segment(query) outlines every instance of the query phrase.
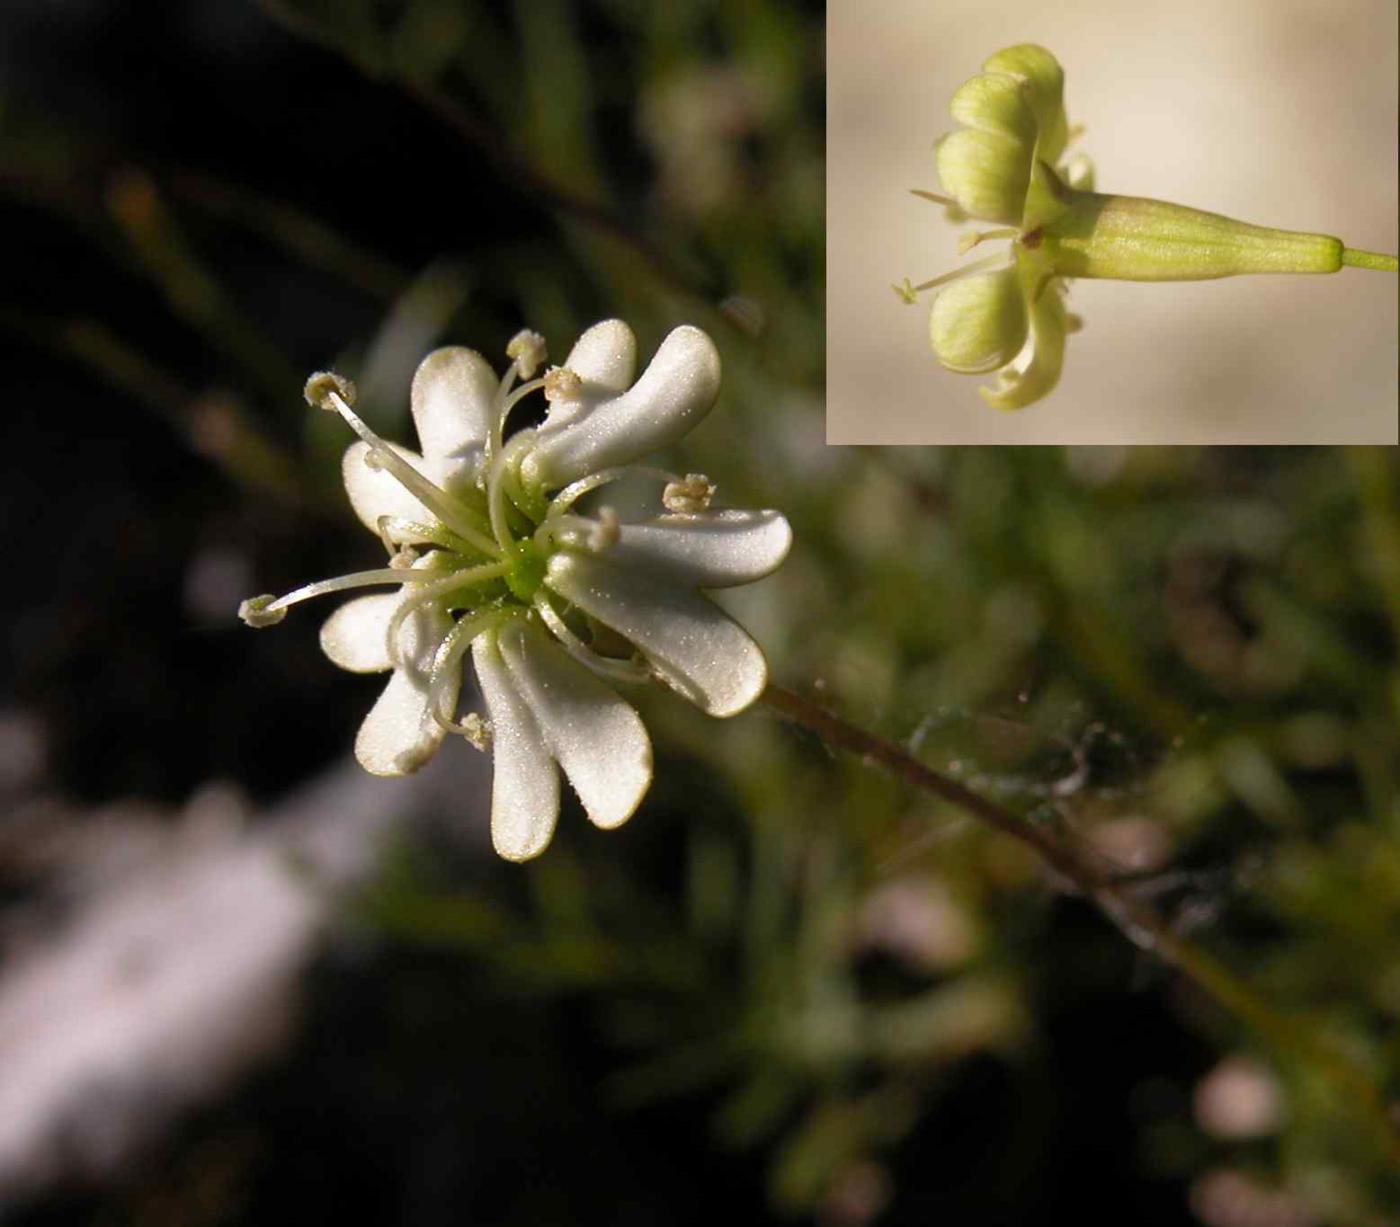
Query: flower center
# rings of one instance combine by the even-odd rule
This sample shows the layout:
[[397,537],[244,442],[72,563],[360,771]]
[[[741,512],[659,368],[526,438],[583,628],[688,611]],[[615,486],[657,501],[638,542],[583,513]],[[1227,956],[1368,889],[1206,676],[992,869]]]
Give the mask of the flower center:
[[[367,446],[364,464],[395,479],[426,510],[424,517],[383,514],[376,525],[389,557],[387,567],[309,584],[281,597],[259,596],[244,602],[239,614],[250,626],[270,626],[281,620],[290,606],[317,596],[375,585],[398,584],[403,590],[385,629],[385,655],[394,668],[409,670],[426,681],[431,719],[481,747],[487,730],[479,715],[453,720],[461,664],[473,640],[514,618],[536,618],[577,661],[613,681],[639,682],[650,676],[640,661],[598,653],[592,642],[594,627],[579,611],[559,607],[545,580],[550,556],[565,548],[601,553],[616,544],[621,531],[618,515],[606,506],[586,517],[571,510],[581,497],[622,477],[624,469],[607,469],[586,476],[553,493],[522,480],[521,465],[536,437],[536,428],[525,428],[507,438],[506,425],[514,406],[538,390],[552,403],[578,396],[583,382],[574,371],[556,367],[537,375],[546,355],[542,337],[522,330],[506,349],[511,363],[492,397],[488,428],[469,480],[438,484],[382,439],[354,412],[354,384],[338,375],[319,373],[308,381],[305,394],[311,405],[339,414]],[[667,483],[662,501],[670,512],[705,508],[714,487],[704,477],[659,474]],[[449,617],[450,623],[424,618],[432,612]],[[429,624],[451,628],[434,630],[423,639]]]
[[531,605],[537,593],[543,584],[549,555],[529,537],[514,543],[505,560],[508,567],[504,577],[511,594],[524,604]]

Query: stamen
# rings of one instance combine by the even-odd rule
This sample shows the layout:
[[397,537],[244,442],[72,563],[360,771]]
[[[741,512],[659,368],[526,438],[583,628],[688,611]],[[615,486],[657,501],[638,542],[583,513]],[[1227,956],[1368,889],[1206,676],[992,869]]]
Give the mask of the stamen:
[[602,656],[589,647],[573,633],[550,603],[546,595],[542,592],[536,595],[533,604],[546,626],[567,653],[593,672],[609,680],[627,683],[646,682],[650,676],[648,669],[635,661]]
[[704,474],[690,473],[683,480],[670,482],[663,488],[662,501],[667,511],[674,513],[694,514],[707,510],[717,487]]
[[591,527],[586,543],[589,550],[595,553],[602,553],[616,543],[620,536],[620,524],[618,514],[610,507],[605,506],[599,509],[597,520]]
[[470,712],[454,727],[472,747],[483,753],[490,749],[494,734],[493,723],[475,712]]
[[941,206],[961,209],[958,203],[951,198],[921,189],[910,189],[911,194]]
[[[537,523],[543,519],[550,505],[547,497],[540,492],[527,489],[521,478],[521,468],[527,443],[522,441],[518,450],[511,450],[501,469],[499,479],[507,499],[523,512],[530,521]],[[516,437],[525,440],[534,437],[534,432],[523,433]]]
[[550,502],[544,516],[545,520],[556,518],[568,510],[576,501],[592,491],[626,476],[647,476],[664,485],[685,480],[675,473],[652,466],[630,465],[602,470],[569,484],[561,489]]
[[529,433],[515,436],[504,451],[495,456],[491,463],[487,487],[488,509],[492,531],[502,552],[508,552],[515,544],[507,519],[507,489],[505,476],[529,442]]
[[528,380],[545,360],[547,355],[547,346],[545,340],[539,333],[525,329],[517,333],[508,344],[506,350],[507,357],[513,359],[519,371],[521,377]]
[[466,555],[483,552],[481,546],[483,542],[495,549],[495,543],[479,532],[472,540],[468,540],[442,525],[430,525],[400,517],[385,515],[378,518],[378,531],[387,552],[392,558],[403,546],[433,544],[443,549]]
[[332,412],[336,411],[336,407],[330,398],[332,393],[339,395],[349,406],[355,403],[357,393],[355,384],[350,379],[333,372],[324,371],[313,373],[304,384],[304,396],[308,403],[313,407]]
[[[484,749],[489,742],[490,724],[474,714],[468,715],[459,726],[452,718],[453,713],[444,707],[450,684],[472,642],[481,634],[505,621],[512,615],[502,609],[492,609],[457,621],[438,646],[430,670],[428,707],[433,719],[446,730],[464,735],[479,749]],[[471,731],[473,720],[476,727]]]
[[250,627],[259,628],[270,626],[281,622],[286,616],[286,607],[272,608],[277,598],[272,594],[266,594],[247,599],[240,603],[238,611],[239,618]]
[[[448,494],[425,477],[382,440],[362,421],[336,387],[332,388],[329,383],[317,384],[317,375],[308,382],[308,398],[314,383],[319,391],[324,390],[320,407],[328,406],[338,413],[369,446],[378,464],[447,525],[464,537],[472,539],[475,534],[474,528]],[[493,544],[489,552],[493,555],[499,553]],[[326,375],[325,380],[335,381],[338,377]]]
[[917,294],[989,269],[1011,267],[1014,259],[1009,249],[1004,253],[991,256],[935,278],[916,286],[910,285],[907,278],[903,286],[894,287],[897,294],[908,303],[913,303]]
[[577,373],[565,367],[555,367],[548,369],[543,380],[544,393],[546,400],[552,404],[556,402],[576,399],[581,391],[583,381]]
[[976,246],[985,241],[997,239],[1017,237],[1019,232],[1013,228],[1002,228],[982,232],[972,231],[960,236],[958,244],[959,255],[965,255]]
[[561,515],[580,498],[593,490],[617,480],[625,475],[626,469],[619,467],[600,471],[573,482],[563,488],[551,501],[545,515],[546,522]]
[[442,572],[429,569],[405,570],[392,568],[354,573],[305,585],[280,597],[264,595],[248,599],[241,603],[238,616],[249,626],[260,627],[274,625],[282,620],[290,606],[318,596],[354,588],[386,584],[428,583],[440,576]]
[[433,753],[436,747],[429,743],[404,751],[393,760],[396,771],[402,774],[410,774],[415,772],[425,765]]

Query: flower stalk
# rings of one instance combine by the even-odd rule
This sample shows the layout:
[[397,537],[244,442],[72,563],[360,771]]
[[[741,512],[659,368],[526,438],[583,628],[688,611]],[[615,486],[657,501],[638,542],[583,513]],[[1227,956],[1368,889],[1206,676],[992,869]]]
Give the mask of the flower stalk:
[[866,765],[881,767],[910,786],[936,797],[1028,847],[1060,878],[1091,903],[1136,946],[1152,954],[1192,981],[1219,1005],[1276,1048],[1293,1053],[1327,1076],[1330,1082],[1358,1105],[1387,1155],[1400,1164],[1400,1121],[1389,1111],[1369,1073],[1298,1020],[1279,1013],[1217,959],[1180,932],[1159,911],[1107,873],[1075,841],[1032,824],[992,800],[926,765],[900,746],[851,723],[820,704],[770,682],[760,700],[783,719],[810,732],[831,749],[858,755]]

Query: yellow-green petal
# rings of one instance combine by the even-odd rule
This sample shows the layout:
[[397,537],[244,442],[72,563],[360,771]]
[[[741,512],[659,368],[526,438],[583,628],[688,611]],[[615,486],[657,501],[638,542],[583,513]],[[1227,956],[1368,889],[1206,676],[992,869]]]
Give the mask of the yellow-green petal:
[[985,61],[983,67],[986,72],[1010,74],[1023,82],[1030,107],[1038,123],[1040,136],[1037,157],[1054,164],[1063,152],[1068,136],[1068,127],[1063,100],[1063,70],[1053,55],[1046,49],[1034,44],[1021,44],[1001,50]]
[[972,129],[999,134],[1017,141],[1023,148],[1023,155],[1028,160],[1034,148],[1039,132],[1037,120],[1029,105],[1026,92],[1018,79],[1002,74],[976,76],[964,83],[954,94],[950,102],[950,113],[956,121]]
[[989,405],[1002,410],[1014,410],[1023,408],[1053,391],[1061,375],[1066,337],[1069,330],[1069,322],[1057,284],[1050,284],[1031,308],[1030,317],[1031,351],[1029,360],[1021,369],[1011,368],[1000,371],[995,388],[982,387],[977,390]]
[[940,291],[934,300],[930,317],[930,339],[932,347],[943,367],[960,373],[985,373],[1006,365],[1018,354],[1026,341],[1028,330],[1027,310],[1021,281],[1014,266],[997,271],[970,276],[952,283]]
[[1017,139],[999,133],[962,128],[944,137],[936,147],[936,162],[939,178],[946,191],[970,217],[1020,226],[1029,181],[1031,161],[1025,146]]

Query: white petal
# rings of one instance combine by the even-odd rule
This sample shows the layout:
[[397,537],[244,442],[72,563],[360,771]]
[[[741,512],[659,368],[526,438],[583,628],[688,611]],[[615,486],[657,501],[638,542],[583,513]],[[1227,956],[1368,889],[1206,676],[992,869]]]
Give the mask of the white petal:
[[564,365],[582,378],[586,390],[599,398],[619,395],[631,385],[635,373],[637,350],[635,335],[627,324],[615,319],[597,323],[582,334],[570,352]]
[[748,634],[710,601],[682,585],[627,568],[613,566],[596,557],[561,550],[550,559],[546,582],[552,589],[635,644],[667,681],[711,716],[731,716],[751,704],[766,686],[767,672],[764,655]]
[[339,667],[353,672],[368,673],[384,671],[393,667],[388,652],[386,637],[389,623],[402,597],[402,592],[387,592],[363,596],[350,600],[332,613],[321,628],[320,641],[323,651]]
[[475,668],[493,728],[492,738],[494,766],[491,825],[493,843],[498,854],[507,860],[522,861],[537,855],[549,844],[557,820],[560,798],[558,773],[534,716],[516,689],[499,650],[494,633],[480,635],[471,646]]
[[[342,476],[346,491],[355,512],[364,525],[377,535],[379,517],[388,515],[433,525],[439,520],[387,470],[372,468],[364,461],[371,449],[364,441],[357,441],[348,447],[342,459]],[[433,479],[422,456],[397,444],[388,445],[416,469]]]
[[663,572],[669,579],[704,588],[719,588],[752,582],[772,572],[786,557],[793,537],[785,517],[775,511],[726,510],[689,515],[665,515],[642,524],[622,524],[618,540],[606,551],[607,562],[630,566],[640,566]]
[[[429,606],[406,619],[400,634],[400,646],[405,664],[395,668],[391,679],[362,724],[355,745],[355,757],[367,771],[380,776],[400,776],[419,769],[439,746],[446,732],[428,712],[428,668],[437,647],[452,625],[451,617],[436,606]],[[451,706],[455,706],[458,676],[449,695]]]
[[718,393],[721,371],[719,353],[706,333],[689,325],[672,330],[639,380],[628,391],[598,404],[592,411],[554,432],[543,430],[521,467],[528,484],[553,489],[593,472],[630,462],[682,437],[708,413]]
[[500,630],[497,642],[515,685],[534,714],[552,755],[557,759],[594,824],[607,830],[625,823],[639,805],[652,779],[652,754],[648,735],[636,710],[609,687],[566,654],[541,630],[518,621]]
[[600,402],[614,398],[627,390],[634,378],[636,363],[636,339],[630,327],[620,320],[607,320],[594,325],[581,335],[563,365],[581,378],[582,386],[577,396],[552,402],[540,433],[547,434],[554,432],[588,414]]
[[429,353],[419,364],[412,381],[411,408],[423,454],[432,459],[474,460],[483,447],[489,430],[492,409],[499,382],[489,363],[478,353],[465,347],[444,347]]

